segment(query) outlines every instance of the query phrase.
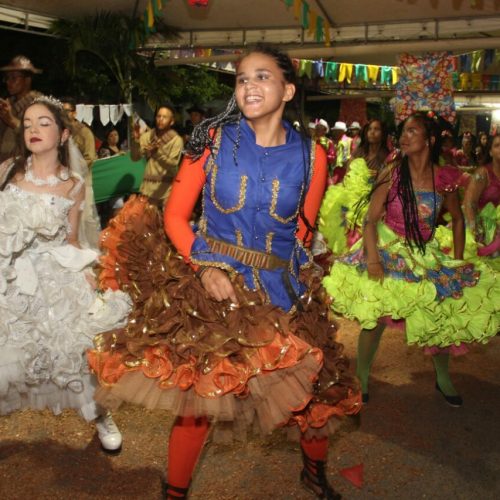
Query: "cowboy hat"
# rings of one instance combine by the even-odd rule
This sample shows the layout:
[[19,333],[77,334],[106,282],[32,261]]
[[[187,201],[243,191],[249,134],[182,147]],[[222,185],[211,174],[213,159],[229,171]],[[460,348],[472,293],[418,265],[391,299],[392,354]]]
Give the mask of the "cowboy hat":
[[322,119],[320,119],[315,121],[315,126],[317,127],[318,125],[324,127],[327,134],[329,131],[329,126],[326,120]]
[[332,129],[332,131],[336,131],[334,130],[340,131],[344,131],[344,133],[347,129],[346,123],[345,123],[341,121],[337,121]]
[[349,129],[351,130],[356,129],[361,129],[359,122],[355,121],[353,121],[348,128]]
[[41,74],[42,70],[35,67],[30,60],[26,57],[22,55],[18,55],[13,58],[7,66],[0,67],[0,71],[5,72],[17,71],[28,72],[34,74]]

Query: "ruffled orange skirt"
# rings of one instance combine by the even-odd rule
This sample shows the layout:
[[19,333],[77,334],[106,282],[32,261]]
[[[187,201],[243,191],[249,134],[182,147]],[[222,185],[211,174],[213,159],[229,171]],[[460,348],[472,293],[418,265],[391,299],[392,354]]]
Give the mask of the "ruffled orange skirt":
[[134,306],[126,328],[98,335],[95,339],[95,349],[88,352],[88,360],[101,385],[95,396],[97,402],[108,408],[115,408],[125,401],[139,404],[151,409],[167,409],[180,416],[207,416],[214,421],[226,423],[226,428],[238,433],[256,425],[265,434],[280,426],[295,426],[306,435],[319,436],[332,431],[340,417],[360,411],[360,394],[356,380],[347,373],[348,363],[342,355],[342,345],[334,341],[335,328],[320,285],[321,276],[310,272],[304,275],[312,291],[303,299],[301,312],[286,313],[268,302],[263,292],[246,290],[240,276],[233,281],[239,304],[237,308],[210,299],[191,269],[176,254],[166,240],[158,210],[147,202],[147,198],[138,196],[130,199],[102,235],[101,241],[104,251],[101,263],[100,283],[102,288],[122,289],[132,295]]

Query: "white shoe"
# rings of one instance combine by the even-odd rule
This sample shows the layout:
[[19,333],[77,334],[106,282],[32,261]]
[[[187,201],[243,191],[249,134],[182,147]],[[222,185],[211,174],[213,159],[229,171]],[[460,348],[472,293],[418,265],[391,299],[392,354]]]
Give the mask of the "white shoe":
[[95,423],[99,439],[104,450],[108,452],[116,452],[120,451],[122,443],[122,436],[110,413],[106,413],[96,418]]

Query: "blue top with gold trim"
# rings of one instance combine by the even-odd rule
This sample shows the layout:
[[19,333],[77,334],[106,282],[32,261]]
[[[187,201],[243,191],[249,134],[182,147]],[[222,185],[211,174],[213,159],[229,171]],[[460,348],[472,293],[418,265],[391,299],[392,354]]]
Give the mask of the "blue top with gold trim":
[[[298,280],[299,267],[311,262],[311,257],[296,237],[300,201],[307,191],[313,174],[314,152],[311,143],[294,130],[288,122],[282,121],[286,132],[286,144],[274,147],[262,147],[256,144],[255,133],[243,118],[238,124],[225,125],[216,140],[218,148],[214,155],[209,157],[204,167],[207,178],[202,196],[203,210],[201,218],[195,229],[196,238],[191,250],[191,261],[196,264],[211,265],[242,274],[246,285],[251,289],[263,288],[272,303],[288,312],[306,288]],[[211,247],[209,239],[221,241],[243,249],[252,250],[277,257],[283,266],[269,268],[248,265]],[[239,141],[239,146],[236,151],[236,165],[234,159],[234,148]]]

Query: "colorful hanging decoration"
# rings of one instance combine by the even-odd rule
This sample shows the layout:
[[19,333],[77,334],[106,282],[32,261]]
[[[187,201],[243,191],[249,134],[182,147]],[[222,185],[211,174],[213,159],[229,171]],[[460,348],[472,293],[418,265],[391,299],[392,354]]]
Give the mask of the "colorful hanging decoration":
[[144,28],[146,36],[156,31],[155,26],[156,20],[161,16],[161,12],[163,8],[163,4],[162,0],[148,0],[143,16]]
[[[427,87],[416,96],[420,106],[423,93],[433,90],[434,80],[445,79],[447,72],[453,91],[474,90],[500,91],[500,50],[490,50],[476,51],[466,54],[447,57],[448,65],[444,71],[438,71],[436,79],[432,68],[425,61],[421,61],[417,58],[412,59],[416,67],[423,65],[420,70],[416,69],[417,73],[427,74]],[[291,59],[294,67],[299,77],[320,81],[320,85],[330,86],[366,88],[379,88],[390,89],[395,87],[399,81],[401,70],[396,66],[384,66],[357,64],[343,62],[300,59]],[[208,57],[215,55],[239,54],[240,50],[193,48],[195,49],[174,49],[163,51],[161,56],[173,59],[179,59],[180,65],[182,59],[194,57],[199,58]],[[234,63],[220,62],[209,65],[227,71],[234,71]],[[283,0],[291,5],[297,0]],[[408,81],[408,74],[404,78]]]
[[287,8],[293,7],[294,18],[299,21],[303,29],[319,43],[324,42],[325,46],[330,46],[331,41],[330,36],[330,26],[327,20],[320,16],[316,10],[312,8],[306,0],[282,0]]
[[452,73],[453,69],[453,56],[448,52],[443,53],[429,53],[423,56],[416,56],[409,54],[401,54],[400,59],[400,79],[396,86],[396,97],[392,99],[391,104],[397,123],[401,122],[417,110],[431,110],[452,123],[455,121],[456,115],[453,97]]

